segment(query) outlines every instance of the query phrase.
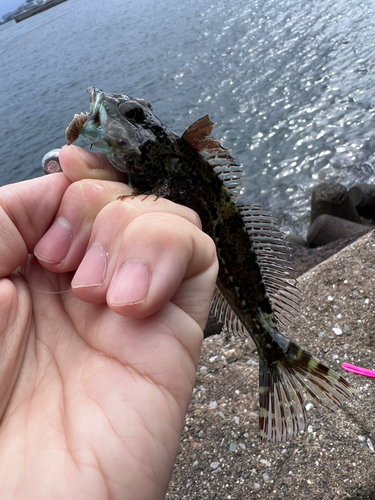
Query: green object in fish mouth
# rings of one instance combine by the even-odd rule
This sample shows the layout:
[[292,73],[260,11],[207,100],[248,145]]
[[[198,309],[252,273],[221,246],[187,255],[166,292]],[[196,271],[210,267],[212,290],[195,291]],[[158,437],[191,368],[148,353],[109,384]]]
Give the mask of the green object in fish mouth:
[[92,144],[102,149],[115,168],[128,174],[129,182],[137,193],[155,194],[191,208],[197,212],[202,222],[202,229],[215,241],[219,264],[216,290],[212,301],[211,312],[230,333],[244,337],[251,337],[256,345],[259,357],[259,434],[263,441],[286,441],[305,428],[307,420],[303,391],[315,400],[333,411],[352,395],[352,389],[346,380],[281,333],[298,312],[299,293],[289,259],[289,251],[282,234],[269,213],[254,205],[245,206],[237,204],[243,189],[241,185],[242,169],[226,149],[212,137],[213,124],[207,115],[190,126],[181,137],[174,133],[156,117],[148,101],[121,94],[113,94],[89,87],[90,113],[75,115],[66,132],[68,143],[73,143],[80,133]]

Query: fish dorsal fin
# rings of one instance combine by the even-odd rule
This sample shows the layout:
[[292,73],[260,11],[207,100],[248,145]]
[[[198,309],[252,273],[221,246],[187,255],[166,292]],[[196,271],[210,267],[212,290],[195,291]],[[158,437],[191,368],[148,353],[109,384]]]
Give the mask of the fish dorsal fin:
[[264,211],[260,206],[239,206],[238,209],[241,215],[248,234],[251,240],[253,248],[256,253],[258,262],[265,287],[271,302],[276,320],[281,329],[289,325],[299,311],[300,294],[294,274],[290,256],[290,249],[285,239],[276,222],[271,216],[269,212]]
[[213,297],[210,311],[211,315],[215,317],[219,323],[223,323],[224,328],[231,334],[241,337],[249,337],[249,334],[244,326],[230,306],[226,299],[219,289],[220,288],[216,287]]
[[212,135],[212,131],[215,124],[210,119],[208,114],[195,122],[185,131],[182,137],[199,155],[206,160],[208,164],[214,168],[228,190],[234,201],[237,201],[241,195],[242,189],[241,181],[243,177],[243,171],[241,166],[237,164],[235,159],[231,155],[231,150],[224,148],[219,140],[215,139]]

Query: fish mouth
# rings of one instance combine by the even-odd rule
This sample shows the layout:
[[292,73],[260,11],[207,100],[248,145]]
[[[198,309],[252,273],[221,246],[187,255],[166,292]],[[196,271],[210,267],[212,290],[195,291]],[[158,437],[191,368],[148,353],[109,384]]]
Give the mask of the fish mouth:
[[88,118],[82,128],[80,133],[92,144],[100,143],[102,140],[107,127],[108,119],[107,113],[104,106],[104,91],[94,87],[89,87],[88,90],[90,101],[90,112]]

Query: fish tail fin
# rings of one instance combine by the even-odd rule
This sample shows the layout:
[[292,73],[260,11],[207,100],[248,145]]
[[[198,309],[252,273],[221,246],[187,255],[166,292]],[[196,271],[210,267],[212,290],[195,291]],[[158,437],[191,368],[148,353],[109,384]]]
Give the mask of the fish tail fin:
[[343,401],[352,395],[352,390],[348,382],[334,371],[327,367],[309,353],[293,342],[289,342],[285,355],[282,359],[269,363],[264,356],[260,356],[259,377],[259,426],[261,440],[275,442],[284,441],[296,435],[306,427],[307,415],[302,394],[304,390],[315,400],[332,411],[340,407]]

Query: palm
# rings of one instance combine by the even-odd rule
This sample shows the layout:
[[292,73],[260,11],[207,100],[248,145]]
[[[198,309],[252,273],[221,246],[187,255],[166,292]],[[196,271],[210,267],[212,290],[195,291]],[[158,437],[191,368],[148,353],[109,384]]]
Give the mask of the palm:
[[[6,329],[5,338],[11,345],[6,370],[11,367],[17,378],[5,411],[0,438],[1,457],[7,461],[6,475],[27,475],[31,480],[48,469],[51,478],[51,464],[59,470],[62,465],[66,471],[64,497],[69,494],[71,485],[78,474],[81,486],[90,498],[105,498],[102,493],[109,490],[126,490],[131,498],[142,498],[129,490],[129,479],[134,485],[134,477],[139,477],[139,485],[147,481],[163,489],[166,477],[170,475],[173,462],[166,467],[166,458],[170,453],[174,456],[177,439],[171,439],[171,434],[180,435],[188,397],[194,382],[196,360],[192,360],[178,336],[169,326],[177,321],[186,327],[191,319],[187,315],[170,303],[151,317],[139,320],[120,316],[104,305],[87,304],[76,298],[72,292],[54,293],[57,289],[68,290],[71,277],[67,275],[54,276],[39,265],[34,258],[27,270],[27,283],[19,277],[13,279],[19,297],[24,297],[16,312],[13,307],[8,313],[17,316],[24,326],[22,334],[14,338],[13,328]],[[29,458],[24,471],[14,470],[9,460],[15,441],[19,441],[18,453]],[[25,342],[25,352],[21,366],[17,366],[19,348]],[[25,433],[19,434],[20,423],[25,423]],[[32,485],[26,482],[22,486],[27,492]],[[151,469],[148,459],[153,457]],[[172,449],[168,449],[168,443],[173,443]],[[201,332],[195,327],[198,338]],[[59,495],[63,491],[59,483]]]

